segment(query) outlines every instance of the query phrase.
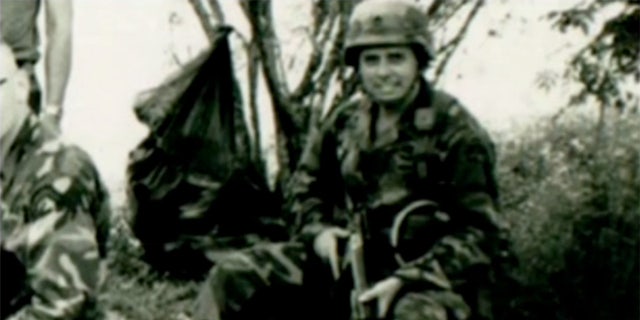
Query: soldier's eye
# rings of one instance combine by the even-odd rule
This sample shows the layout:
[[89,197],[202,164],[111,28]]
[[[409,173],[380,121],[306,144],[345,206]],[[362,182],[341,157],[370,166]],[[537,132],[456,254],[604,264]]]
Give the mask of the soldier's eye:
[[399,52],[393,52],[388,55],[388,58],[389,62],[396,64],[405,61],[406,57],[407,56],[403,53]]
[[377,55],[371,54],[363,54],[362,58],[362,62],[366,65],[374,65],[380,62],[380,57]]
[[7,81],[7,78],[4,78],[0,79],[0,85],[4,85]]

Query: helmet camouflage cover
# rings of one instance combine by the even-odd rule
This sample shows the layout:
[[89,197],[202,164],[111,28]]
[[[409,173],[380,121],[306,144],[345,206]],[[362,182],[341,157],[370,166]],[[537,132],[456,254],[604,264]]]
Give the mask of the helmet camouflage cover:
[[412,45],[421,50],[420,55],[424,53],[423,58],[430,59],[434,57],[434,51],[432,45],[432,38],[427,26],[426,17],[417,7],[404,1],[378,0],[368,0],[357,5],[351,16],[346,37],[344,58],[347,65],[356,66],[359,52],[364,47],[384,45]]

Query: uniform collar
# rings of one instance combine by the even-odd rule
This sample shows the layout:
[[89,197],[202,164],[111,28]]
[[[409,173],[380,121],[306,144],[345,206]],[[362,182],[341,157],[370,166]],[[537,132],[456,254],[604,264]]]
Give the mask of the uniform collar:
[[421,78],[419,91],[414,100],[405,110],[400,119],[400,123],[403,128],[409,128],[421,131],[429,131],[435,129],[436,111],[432,104],[432,98],[433,94],[430,86],[425,79]]

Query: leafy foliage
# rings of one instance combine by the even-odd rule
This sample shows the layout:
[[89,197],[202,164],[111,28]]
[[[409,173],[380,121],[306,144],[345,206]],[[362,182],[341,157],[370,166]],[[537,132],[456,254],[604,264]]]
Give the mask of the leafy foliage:
[[598,125],[595,119],[567,115],[559,121],[538,124],[518,139],[501,143],[501,162],[499,176],[504,198],[504,212],[512,227],[511,236],[520,265],[513,273],[523,286],[512,302],[511,317],[533,319],[633,319],[639,317],[634,303],[638,298],[639,278],[638,253],[640,249],[640,193],[640,119],[636,117],[620,117],[611,122],[601,137],[591,134]]
[[617,10],[617,14],[607,20],[591,41],[575,55],[570,63],[566,76],[581,84],[581,89],[570,99],[570,105],[574,106],[583,104],[589,97],[593,97],[602,107],[614,107],[622,111],[630,107],[637,112],[637,85],[640,81],[640,43],[638,39],[640,35],[640,2],[631,0],[593,0],[564,11],[549,13],[548,18],[553,22],[553,26],[563,33],[573,29],[578,29],[587,34],[594,25],[596,16],[612,10]]

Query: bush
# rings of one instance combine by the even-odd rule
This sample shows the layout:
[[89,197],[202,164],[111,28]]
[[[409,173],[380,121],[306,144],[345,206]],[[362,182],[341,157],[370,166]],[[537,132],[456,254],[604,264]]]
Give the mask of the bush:
[[638,279],[638,258],[640,227],[640,119],[634,116],[616,117],[599,127],[595,120],[575,115],[555,122],[540,123],[528,130],[516,140],[503,141],[499,144],[501,159],[498,173],[503,196],[504,213],[511,227],[510,233],[514,251],[521,264],[512,272],[521,285],[519,294],[513,299],[511,317],[533,319],[637,319],[639,315],[637,305],[640,283]]

